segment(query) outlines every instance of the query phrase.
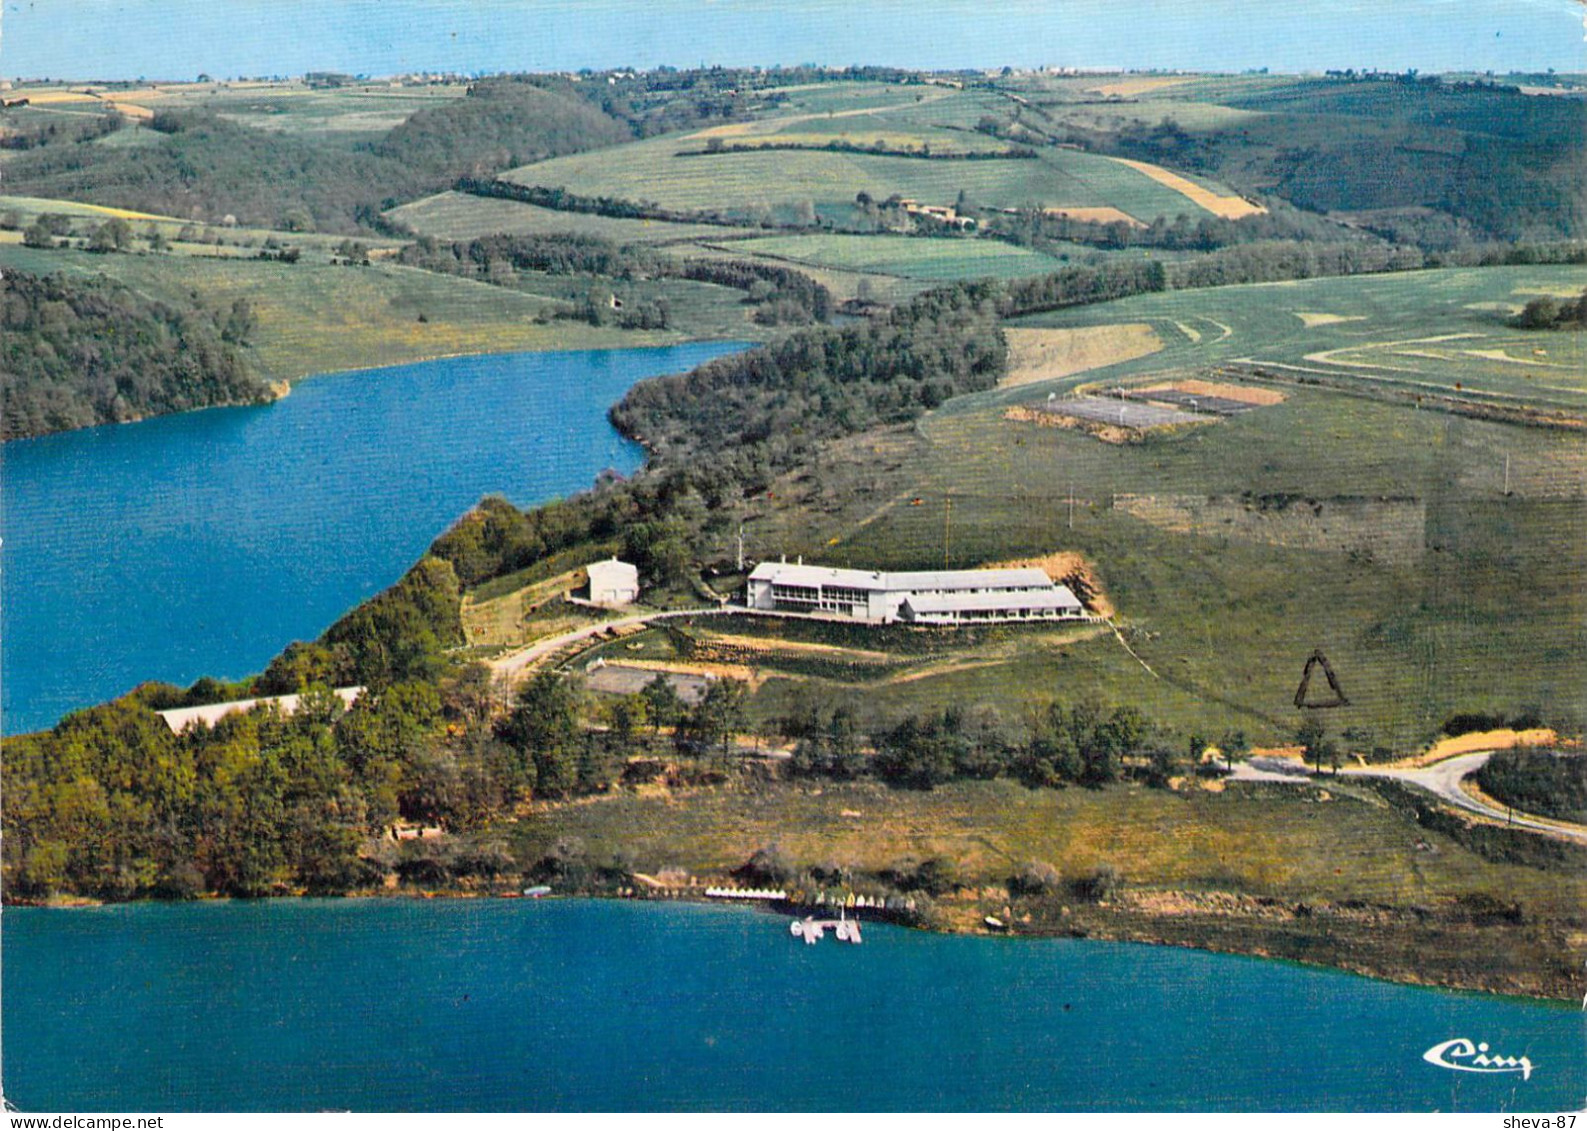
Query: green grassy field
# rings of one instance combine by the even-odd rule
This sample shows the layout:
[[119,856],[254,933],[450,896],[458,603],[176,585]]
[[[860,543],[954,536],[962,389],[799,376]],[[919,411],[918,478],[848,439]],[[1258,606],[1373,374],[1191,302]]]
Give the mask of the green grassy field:
[[[284,133],[307,134],[354,143],[374,139],[396,127],[414,113],[464,96],[467,88],[463,83],[433,86],[401,86],[380,82],[317,91],[298,84],[283,84],[266,90],[230,89],[207,94],[196,92],[177,96],[179,101],[203,106],[241,124]],[[172,103],[169,99],[156,104],[162,108]]]
[[[1080,549],[1096,564],[1122,617],[1134,627],[1131,644],[1156,674],[1121,664],[1148,713],[1181,727],[1224,707],[1227,721],[1279,739],[1301,719],[1290,703],[1306,656],[1321,646],[1344,681],[1351,705],[1328,714],[1330,727],[1365,732],[1352,746],[1415,748],[1450,714],[1468,707],[1514,711],[1526,704],[1581,718],[1587,705],[1575,674],[1586,639],[1579,579],[1587,568],[1587,523],[1580,444],[1572,435],[1446,417],[1329,394],[1297,394],[1284,404],[1160,443],[1118,449],[1077,433],[1007,422],[995,411],[934,418],[923,427],[931,448],[914,489],[927,506],[895,509],[844,543],[853,558],[913,557],[942,545],[946,496],[954,498],[949,557],[962,565],[1051,549]],[[1240,496],[1244,491],[1322,500],[1399,496],[1426,505],[1419,559],[1394,563],[1298,544],[1308,514],[1267,513],[1259,531],[1175,533],[1113,506],[1115,494]],[[1095,669],[1084,661],[1014,674],[1016,684],[1060,695],[1095,684],[1119,700],[1119,663]],[[1513,495],[1502,496],[1502,452],[1511,452]],[[1183,691],[1204,703],[1190,718],[1175,700]],[[1079,496],[1073,530],[1068,527],[1068,488]],[[1400,516],[1385,513],[1384,538],[1395,536]],[[940,694],[949,700],[970,690],[949,685]]]
[[[1508,327],[1507,319],[1538,294],[1577,295],[1587,286],[1587,267],[1540,266],[1455,269],[1160,293],[1095,307],[1056,312],[1018,321],[1019,326],[1068,327],[1144,321],[1153,325],[1167,347],[1160,353],[1110,369],[1103,376],[1121,376],[1177,367],[1209,366],[1244,360],[1372,382],[1492,392],[1533,404],[1587,407],[1587,334],[1525,332]],[[1030,394],[1063,386],[1031,386]],[[1069,383],[1098,378],[1095,372]]]
[[[1576,433],[1458,417],[1362,397],[1282,386],[1285,402],[1179,435],[1131,445],[1106,444],[1082,433],[1004,419],[1009,403],[1045,400],[1045,385],[962,397],[888,439],[860,438],[832,447],[811,470],[784,477],[749,528],[753,556],[801,553],[809,560],[866,568],[966,567],[1065,550],[1080,551],[1095,565],[1142,666],[1111,635],[1055,648],[1014,639],[1006,657],[889,685],[822,688],[876,723],[929,705],[988,702],[1016,719],[1028,704],[1094,692],[1182,731],[1241,727],[1262,743],[1285,740],[1302,719],[1292,700],[1305,660],[1319,646],[1329,657],[1352,702],[1325,715],[1331,732],[1365,755],[1380,745],[1405,754],[1429,741],[1449,714],[1470,710],[1512,712],[1531,706],[1569,726],[1587,717],[1579,666],[1587,641],[1587,452]],[[1042,322],[1152,321],[1167,340],[1175,320],[1216,319],[1233,330],[1219,351],[1208,323],[1199,352],[1185,335],[1170,351],[1100,372],[1202,372],[1194,363],[1277,348],[1310,350],[1357,323],[1334,323],[1309,336],[1291,311],[1378,309],[1395,327],[1370,339],[1437,335],[1493,315],[1467,306],[1520,288],[1573,285],[1580,270],[1505,268],[1161,295],[1047,317]],[[1223,499],[1240,521],[1211,528],[1181,527],[1119,497]],[[808,681],[776,679],[759,692],[767,716],[785,710]],[[1445,371],[1443,381],[1481,381],[1488,363],[1470,358],[1470,368]],[[1568,351],[1570,334],[1541,336],[1551,351]]]
[[606,238],[625,244],[659,244],[733,234],[733,230],[711,225],[679,224],[557,211],[509,200],[479,197],[455,192],[444,192],[399,207],[386,213],[387,217],[422,234],[449,240],[465,240],[496,233],[539,235],[571,233]]
[[1437,855],[1414,848],[1429,835],[1367,795],[1337,794],[1323,801],[1310,789],[1174,793],[1133,787],[1031,791],[1009,781],[955,784],[928,792],[901,791],[870,783],[694,792],[683,805],[671,797],[620,796],[582,805],[552,808],[517,828],[524,857],[535,860],[561,839],[577,837],[592,860],[604,862],[622,850],[641,870],[677,867],[711,876],[736,868],[758,848],[774,844],[797,865],[839,867],[867,873],[937,856],[954,860],[968,885],[1002,885],[1024,861],[1046,861],[1074,880],[1107,863],[1152,887],[1256,893],[1284,898],[1436,905],[1470,892],[1503,891],[1537,915],[1573,914],[1587,883],[1551,873],[1490,863],[1440,837]]
[[935,281],[951,279],[985,277],[1009,278],[1052,273],[1064,265],[1050,256],[997,241],[974,239],[933,239],[898,236],[832,235],[766,237],[732,242],[731,251],[791,260],[803,264]]
[[880,200],[897,193],[926,203],[951,204],[962,190],[983,207],[1115,207],[1141,219],[1201,212],[1191,201],[1134,170],[1102,157],[1067,149],[1043,149],[1035,160],[933,161],[865,154],[789,151],[680,157],[679,151],[698,151],[712,135],[736,144],[811,133],[868,145],[878,137],[917,137],[952,150],[984,145],[978,134],[964,132],[986,112],[1006,112],[1006,101],[984,92],[958,92],[947,89],[847,84],[840,90],[802,93],[772,118],[683,135],[668,135],[601,152],[563,157],[510,171],[504,177],[522,184],[562,187],[578,194],[646,199],[670,208],[776,212],[809,200],[828,216],[847,209],[861,190]]
[[1033,160],[932,161],[898,157],[816,151],[732,152],[711,156],[679,157],[680,139],[667,136],[609,150],[559,158],[508,172],[503,178],[520,184],[562,187],[577,194],[642,199],[675,209],[777,210],[808,201],[825,210],[848,208],[861,190],[880,200],[895,194],[933,204],[952,204],[962,190],[983,207],[1116,207],[1140,219],[1200,212],[1190,201],[1133,170],[1103,158],[1073,151],[1053,151]]
[[[178,218],[60,199],[0,194],[0,215],[12,214],[23,229],[39,215],[63,215],[71,219],[73,236],[87,236],[97,225],[112,218],[124,218],[132,228],[137,246],[144,247],[151,232],[158,231],[179,254],[228,257],[251,256],[271,240],[282,246],[296,246],[307,258],[328,261],[349,237],[345,235],[286,231],[240,226],[198,223]],[[361,237],[355,241],[367,250],[399,247],[402,241],[375,236]],[[123,130],[107,137],[122,137],[127,131]],[[188,239],[179,238],[186,231]]]
[[[31,98],[38,113],[97,110],[106,102],[123,106],[136,123],[142,110],[155,112],[204,108],[249,126],[286,132],[369,137],[389,130],[416,111],[464,96],[467,84],[408,85],[385,81],[354,82],[344,87],[315,89],[300,81],[271,82],[114,84],[18,87],[8,98]],[[76,93],[90,89],[99,93],[88,98]],[[144,128],[134,128],[132,135],[144,133]]]
[[[559,305],[551,299],[486,284],[387,264],[354,268],[308,263],[288,264],[196,256],[98,255],[75,251],[42,251],[0,243],[0,266],[41,273],[60,272],[107,276],[156,298],[198,292],[206,303],[224,308],[239,296],[249,298],[259,319],[251,351],[271,378],[294,380],[307,375],[468,353],[623,347],[671,343],[683,339],[681,333],[626,331],[561,320],[543,324],[535,320]],[[722,291],[722,306],[735,310],[737,292]]]

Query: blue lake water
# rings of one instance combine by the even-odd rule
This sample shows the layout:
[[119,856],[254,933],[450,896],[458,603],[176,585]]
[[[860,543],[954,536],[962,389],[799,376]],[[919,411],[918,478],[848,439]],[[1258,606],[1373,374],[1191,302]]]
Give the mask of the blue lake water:
[[[1555,1111],[1580,1107],[1587,1083],[1582,1013],[1577,1008],[1405,987],[1290,964],[1118,943],[938,936],[868,923],[863,946],[795,941],[782,918],[738,909],[584,901],[299,901],[5,910],[3,1083],[6,1100],[23,1110],[543,1110],[672,1109],[1479,1110]],[[1532,1077],[1451,1072],[1423,1061],[1426,1049],[1458,1036],[1533,1062]]]
[[0,576],[1,710],[8,735],[49,726],[68,710],[106,700],[149,678],[185,684],[200,676],[239,677],[259,670],[289,641],[315,637],[347,609],[395,581],[445,527],[488,492],[525,504],[584,489],[602,469],[634,470],[643,452],[620,437],[604,418],[607,409],[640,377],[689,368],[738,345],[702,343],[667,348],[484,356],[444,360],[316,378],[271,406],[210,410],[9,443],[0,448],[0,530],[4,573]]

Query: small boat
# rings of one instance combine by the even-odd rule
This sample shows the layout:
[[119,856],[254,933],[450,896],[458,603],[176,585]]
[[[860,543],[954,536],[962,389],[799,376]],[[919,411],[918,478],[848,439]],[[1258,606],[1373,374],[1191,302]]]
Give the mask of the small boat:
[[813,945],[823,937],[826,930],[830,929],[839,941],[857,944],[862,942],[859,920],[847,920],[846,915],[840,909],[840,918],[836,920],[827,919],[823,920],[808,916],[801,920],[797,919],[791,922],[790,931],[793,936],[802,938],[807,945]]
[[994,930],[1003,931],[1008,929],[1006,923],[1002,920],[990,915],[984,916],[984,922],[987,927]]
[[542,898],[552,893],[552,888],[545,885],[538,885],[524,889],[522,895],[529,898],[536,899]]

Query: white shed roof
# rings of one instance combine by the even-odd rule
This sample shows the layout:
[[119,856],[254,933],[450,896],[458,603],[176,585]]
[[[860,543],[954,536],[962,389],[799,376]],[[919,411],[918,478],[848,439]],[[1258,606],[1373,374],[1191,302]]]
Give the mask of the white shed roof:
[[637,579],[638,571],[636,565],[613,558],[592,563],[585,568],[592,580],[598,576],[613,581],[623,580],[632,581]]

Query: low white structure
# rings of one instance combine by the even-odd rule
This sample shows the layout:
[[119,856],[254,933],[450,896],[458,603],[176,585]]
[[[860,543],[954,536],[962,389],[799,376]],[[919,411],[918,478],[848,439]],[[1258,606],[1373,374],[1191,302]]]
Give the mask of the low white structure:
[[1056,585],[1041,568],[924,571],[887,573],[782,562],[761,562],[747,579],[746,606],[756,609],[841,616],[872,623],[960,624],[973,622],[1078,619],[1083,615],[1083,605],[1066,586]]
[[[178,734],[195,722],[211,728],[222,718],[230,714],[246,712],[256,707],[273,705],[284,715],[294,715],[300,703],[300,695],[293,694],[283,696],[254,698],[193,707],[163,710],[157,712],[173,732]],[[363,686],[335,689],[334,693],[347,708],[364,692]]]
[[590,601],[595,604],[611,606],[631,605],[637,598],[640,591],[637,566],[621,561],[615,557],[591,564],[585,568],[589,578]]

